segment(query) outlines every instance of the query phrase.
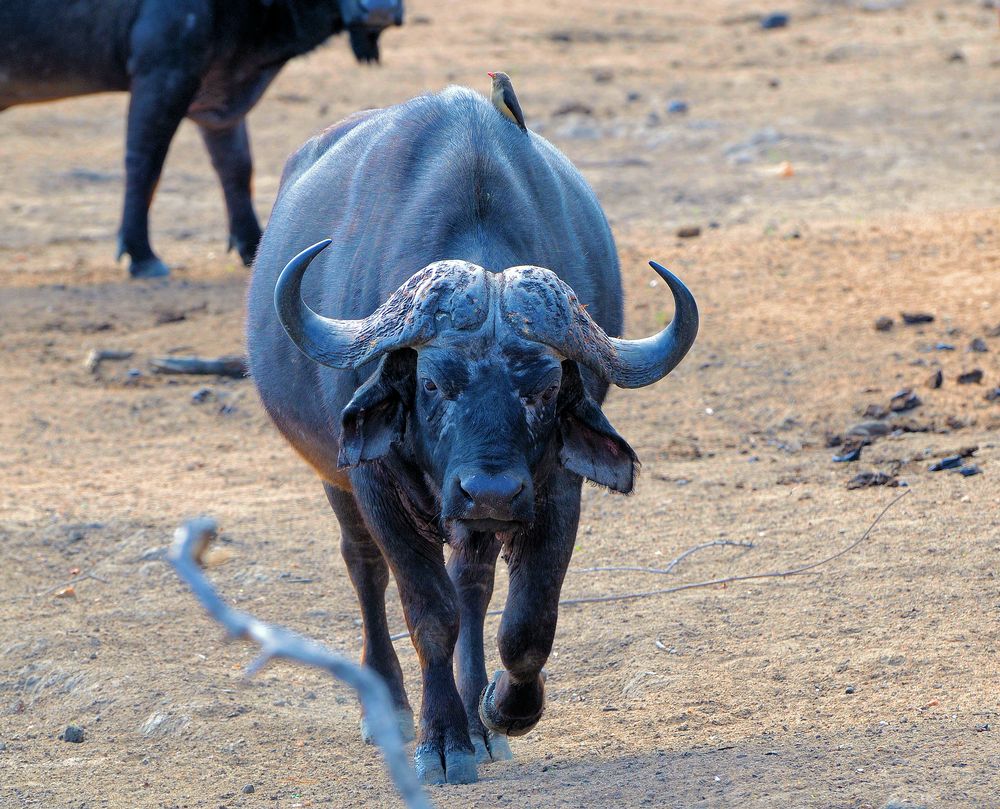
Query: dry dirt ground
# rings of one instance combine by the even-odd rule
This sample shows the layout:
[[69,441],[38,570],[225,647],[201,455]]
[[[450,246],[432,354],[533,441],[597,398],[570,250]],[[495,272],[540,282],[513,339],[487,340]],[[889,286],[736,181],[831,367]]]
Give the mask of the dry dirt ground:
[[[669,317],[669,304],[644,262],[653,256],[679,272],[700,300],[704,327],[694,351],[671,377],[649,390],[612,392],[605,410],[645,463],[636,496],[626,499],[586,487],[583,521],[566,597],[628,592],[725,575],[782,569],[823,557],[852,542],[900,489],[845,487],[858,471],[892,473],[910,489],[863,545],[812,574],[563,610],[549,671],[547,716],[534,733],[513,741],[516,761],[483,768],[479,784],[430,790],[438,807],[880,807],[892,800],[930,807],[1000,807],[1000,401],[985,396],[999,381],[1000,265],[1000,48],[996,10],[978,2],[789,2],[790,26],[763,32],[747,3],[563,0],[490,4],[411,0],[408,26],[385,35],[383,68],[356,67],[342,39],[288,67],[251,117],[259,210],[268,211],[285,156],[312,133],[358,107],[388,104],[453,81],[486,90],[486,69],[509,70],[531,126],[561,146],[593,183],[617,232],[627,287],[628,334],[648,333]],[[359,741],[354,695],[316,672],[280,663],[247,683],[240,675],[253,650],[227,644],[159,556],[183,517],[207,512],[220,520],[231,559],[211,572],[221,591],[240,607],[308,633],[353,656],[360,650],[356,603],[337,551],[337,529],[317,481],[268,424],[249,381],[158,377],[148,371],[151,355],[240,351],[246,272],[226,253],[222,199],[192,126],[176,138],[153,210],[154,244],[176,271],[169,282],[130,283],[112,259],[122,187],[123,96],[103,96],[4,112],[0,127],[0,804],[5,807],[374,807],[398,805],[376,751]],[[886,421],[914,430],[878,439],[856,463],[832,463],[828,442],[905,386],[915,389],[923,405]],[[578,571],[592,565],[661,565],[692,545],[715,539],[752,541],[753,549],[711,548],[689,557],[671,576]],[[979,476],[927,471],[932,461],[972,445]],[[136,356],[90,374],[81,364],[89,348],[132,349]],[[406,640],[398,644],[412,697],[419,695],[415,656]],[[901,326],[900,311],[932,312],[932,324]],[[81,745],[58,738],[70,722],[86,730]],[[75,598],[53,596],[76,568]],[[983,382],[958,386],[956,376],[979,367]],[[673,236],[687,224],[703,228],[694,240]],[[880,314],[897,321],[888,333],[872,328]],[[667,113],[671,99],[688,101],[687,114]],[[935,368],[944,371],[940,390],[926,384]],[[403,627],[392,589],[391,620]],[[977,336],[989,351],[968,351]]]

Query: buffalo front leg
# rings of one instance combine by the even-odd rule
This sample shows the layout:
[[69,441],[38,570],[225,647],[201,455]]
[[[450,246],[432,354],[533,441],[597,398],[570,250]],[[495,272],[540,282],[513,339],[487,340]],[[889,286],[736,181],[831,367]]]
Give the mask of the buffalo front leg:
[[415,512],[396,495],[393,481],[372,465],[352,473],[352,484],[373,534],[390,566],[396,580],[410,637],[417,653],[422,675],[422,700],[414,761],[418,776],[425,784],[472,783],[477,780],[475,752],[469,736],[466,714],[456,686],[452,670],[452,658],[459,631],[458,596],[445,568],[442,543],[428,525],[417,526]]
[[498,647],[505,670],[496,673],[482,695],[479,710],[484,725],[493,732],[510,736],[524,735],[538,723],[544,710],[544,677],[542,669],[550,654],[556,628],[560,590],[571,556],[579,519],[581,480],[563,472],[550,482],[552,495],[533,526],[512,540],[508,553],[510,586],[498,635]]
[[[360,604],[363,624],[362,631],[363,642],[361,662],[381,675],[389,688],[397,713],[400,730],[405,741],[411,741],[415,736],[413,714],[406,695],[401,668],[390,637],[385,608],[385,593],[389,580],[389,570],[383,555],[369,533],[352,495],[329,484],[324,484],[326,495],[338,519],[341,530],[341,551]],[[361,717],[361,734],[366,743],[372,742],[366,719]]]
[[494,590],[495,564],[501,545],[491,534],[475,534],[453,550],[447,565],[448,572],[458,594],[460,614],[460,627],[455,658],[455,670],[458,690],[466,712],[470,734],[479,763],[512,759],[512,753],[505,737],[486,730],[479,716],[479,699],[487,683],[484,653],[484,619]]
[[261,230],[252,205],[252,160],[245,118],[230,126],[214,127],[204,124],[199,124],[202,137],[222,187],[227,209],[229,228],[229,249],[236,248],[245,266],[252,264],[261,235]]
[[133,77],[128,115],[125,158],[126,184],[123,215],[119,238],[118,258],[127,253],[130,257],[130,275],[135,278],[150,278],[168,275],[170,270],[153,252],[149,242],[148,221],[149,208],[172,139],[194,96],[199,82],[198,77],[183,69],[164,66]]

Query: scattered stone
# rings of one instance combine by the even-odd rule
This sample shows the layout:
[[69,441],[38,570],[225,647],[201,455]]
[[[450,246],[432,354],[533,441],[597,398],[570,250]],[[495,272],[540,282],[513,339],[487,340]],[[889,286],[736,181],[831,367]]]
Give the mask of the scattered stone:
[[835,433],[827,433],[825,437],[825,446],[828,448],[832,448],[840,446],[843,444],[843,436]]
[[553,116],[558,117],[574,114],[590,116],[593,114],[593,109],[588,105],[581,102],[572,101],[562,105],[553,112]]
[[212,394],[212,389],[208,387],[203,387],[195,391],[191,396],[192,403],[197,404],[205,402]]
[[979,353],[984,353],[988,352],[988,347],[983,339],[977,337],[972,340],[969,346],[969,351]]
[[869,438],[879,437],[887,435],[893,430],[892,426],[886,422],[878,421],[866,421],[853,426],[848,431],[848,435]]
[[988,391],[985,395],[985,399],[988,401],[995,401],[1000,400],[1000,385]]
[[82,743],[84,740],[84,732],[83,728],[73,725],[69,725],[61,735],[60,737],[63,741],[73,743]]
[[894,321],[891,317],[885,316],[881,316],[876,319],[874,326],[876,331],[885,332],[890,331],[894,325]]
[[778,89],[781,85],[780,79],[776,78],[772,78],[768,80],[768,86],[773,89]]
[[932,349],[936,351],[955,351],[955,345],[943,342],[938,342],[932,346]]
[[852,449],[840,455],[835,456],[832,458],[833,462],[852,462],[860,460],[862,449],[862,445],[858,445]]
[[185,321],[188,317],[184,311],[166,309],[161,309],[155,312],[155,325],[163,325],[172,323]]
[[678,229],[676,233],[678,238],[694,238],[701,235],[701,230],[700,226],[685,226]]
[[958,468],[962,465],[962,455],[952,455],[944,458],[930,466],[928,471],[935,472]]
[[255,786],[251,783],[247,783],[242,789],[243,794],[251,794],[255,792]]
[[934,322],[935,318],[933,314],[920,312],[912,313],[903,312],[900,314],[905,325],[913,325],[924,324]]
[[789,24],[790,16],[788,13],[780,12],[774,12],[762,16],[760,20],[760,27],[765,30],[769,30],[783,28]]
[[1000,337],[1000,323],[995,326],[985,330],[986,337]]
[[689,110],[689,106],[687,102],[683,100],[676,99],[669,102],[667,108],[667,112],[670,114],[686,114]]
[[962,373],[957,378],[958,384],[978,384],[982,381],[983,375],[983,371],[980,369],[975,369]]
[[927,382],[928,387],[935,389],[941,388],[943,381],[943,372],[939,368],[935,373],[930,376]]
[[897,10],[905,7],[907,0],[864,0],[860,6],[862,11],[870,13],[878,13],[891,10]]
[[948,57],[947,61],[951,63],[963,63],[967,60],[964,54],[961,50],[954,50]]
[[854,685],[848,685],[845,689],[845,693],[848,694],[854,694],[856,689]]
[[606,69],[598,69],[593,72],[592,76],[594,83],[609,83],[614,80],[614,75],[613,71]]
[[889,411],[881,405],[875,404],[869,404],[866,408],[862,415],[866,418],[871,419],[883,419],[888,415]]
[[626,96],[626,101],[629,103],[634,103],[642,98],[642,93],[633,90],[628,92]]
[[868,487],[881,486],[895,487],[900,485],[895,476],[890,475],[883,472],[862,472],[851,479],[847,484],[847,489],[856,489]]
[[981,469],[976,465],[966,465],[958,469],[959,474],[960,474],[964,477],[969,477],[977,475],[981,473]]
[[922,404],[920,398],[910,389],[903,389],[893,396],[890,403],[890,410],[894,412],[905,412],[914,409]]
[[782,161],[778,166],[775,173],[780,177],[785,178],[789,178],[795,175],[794,168],[790,161]]

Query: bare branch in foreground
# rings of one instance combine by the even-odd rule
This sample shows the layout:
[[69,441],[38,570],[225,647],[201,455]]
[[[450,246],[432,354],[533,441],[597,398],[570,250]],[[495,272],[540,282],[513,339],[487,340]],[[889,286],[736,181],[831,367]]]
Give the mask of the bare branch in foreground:
[[216,535],[216,523],[207,517],[189,521],[177,529],[174,541],[167,555],[175,570],[214,619],[224,626],[231,637],[248,639],[260,645],[261,653],[248,670],[248,675],[256,672],[273,658],[293,660],[323,669],[354,688],[364,708],[369,729],[374,740],[382,750],[387,768],[406,806],[410,809],[432,809],[432,804],[424,793],[408,760],[389,690],[380,676],[371,670],[347,660],[316,642],[280,626],[265,623],[248,614],[235,610],[223,601],[199,567],[198,561]]
[[[820,560],[789,570],[723,577],[704,581],[688,583],[646,591],[631,593],[564,599],[559,602],[559,606],[568,606],[595,603],[605,603],[638,599],[688,590],[729,584],[736,582],[771,578],[783,578],[806,574],[846,554],[864,542],[886,513],[898,502],[909,493],[908,489],[891,501],[878,515],[859,538],[844,548]],[[409,637],[408,633],[399,633],[389,637],[393,641]],[[486,615],[493,616],[502,615],[504,610],[490,610]],[[702,546],[695,546],[691,552]]]
[[574,568],[573,572],[581,573],[594,572],[635,572],[655,574],[671,574],[679,563],[692,554],[710,547],[723,546],[751,549],[755,547],[753,541],[715,540],[691,547],[672,560],[663,568],[657,568],[638,566],[604,566],[581,568]]

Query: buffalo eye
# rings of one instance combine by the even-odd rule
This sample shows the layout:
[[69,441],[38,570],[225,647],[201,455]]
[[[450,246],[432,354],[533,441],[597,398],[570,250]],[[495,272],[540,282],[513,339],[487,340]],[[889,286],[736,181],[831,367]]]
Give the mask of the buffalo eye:
[[429,393],[437,392],[438,388],[437,384],[432,380],[428,378],[424,378],[422,381],[422,385],[425,391]]
[[555,397],[559,388],[559,384],[553,384],[540,393],[537,393],[525,398],[525,405],[533,407],[541,404],[548,405]]

